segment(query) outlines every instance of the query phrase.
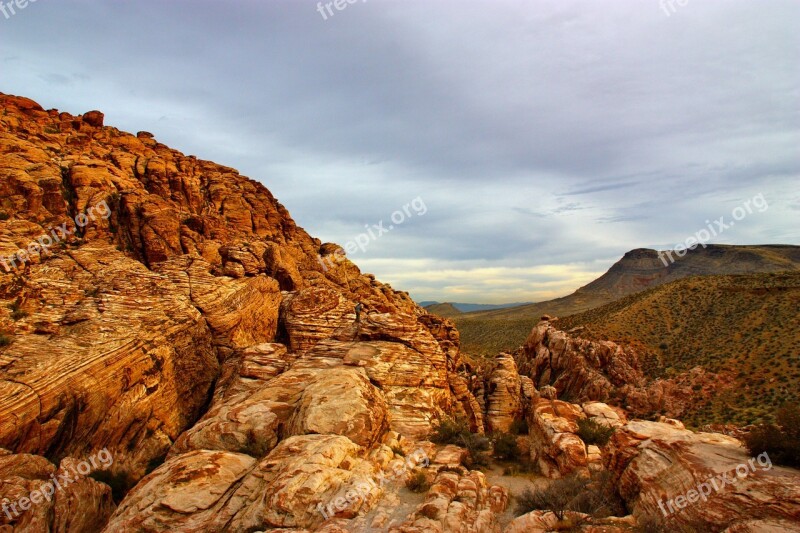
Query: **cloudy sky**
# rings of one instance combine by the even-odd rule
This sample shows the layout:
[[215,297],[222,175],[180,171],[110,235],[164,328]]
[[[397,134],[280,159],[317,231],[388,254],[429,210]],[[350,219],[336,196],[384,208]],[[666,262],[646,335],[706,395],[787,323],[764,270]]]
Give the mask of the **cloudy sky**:
[[348,243],[374,224],[393,228],[350,256],[360,267],[421,300],[475,302],[536,301],[564,295],[597,277],[627,251],[637,247],[669,248],[761,193],[770,207],[754,211],[711,242],[800,244],[800,3],[796,1],[630,0],[543,1],[359,0],[338,10],[308,0],[188,1],[41,0],[0,19],[0,92],[29,96],[45,106],[78,114],[95,108],[106,112],[106,123],[131,132],[146,130],[176,149],[234,167],[265,184],[289,209],[296,221],[321,240]]

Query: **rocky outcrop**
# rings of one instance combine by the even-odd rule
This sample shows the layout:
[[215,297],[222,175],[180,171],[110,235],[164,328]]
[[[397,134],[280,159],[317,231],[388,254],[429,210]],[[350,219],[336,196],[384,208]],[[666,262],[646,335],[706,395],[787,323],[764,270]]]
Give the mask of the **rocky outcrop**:
[[635,518],[631,516],[623,517],[610,517],[598,519],[582,513],[569,511],[565,512],[563,521],[559,521],[556,515],[549,511],[533,511],[517,518],[510,523],[504,533],[545,533],[561,530],[566,527],[571,531],[586,533],[628,533],[632,531],[637,531]]
[[486,411],[485,422],[488,432],[509,432],[514,421],[522,419],[523,413],[523,398],[522,383],[513,357],[509,354],[500,354],[494,361],[493,365],[486,379],[484,394],[486,401]]
[[14,282],[3,286],[7,297],[20,302],[27,315],[14,322],[13,342],[0,352],[0,445],[13,451],[39,454],[54,458],[86,455],[90,450],[108,447],[115,456],[115,465],[141,477],[149,461],[164,455],[171,444],[199,415],[219,370],[212,332],[203,316],[167,277],[149,270],[107,244],[91,242],[34,266]]
[[520,373],[531,377],[537,389],[549,384],[557,389],[559,397],[568,397],[577,401],[599,400],[604,402],[611,397],[615,388],[627,385],[644,386],[644,378],[640,369],[638,356],[635,352],[608,341],[595,342],[572,337],[567,333],[559,330],[549,321],[542,321],[531,332],[517,361]]
[[586,474],[589,469],[596,470],[601,469],[601,449],[595,445],[587,445],[578,435],[578,420],[589,419],[606,426],[617,428],[622,426],[627,420],[625,413],[620,409],[598,402],[590,402],[583,405],[571,404],[562,401],[540,398],[532,403],[528,416],[530,459],[544,476],[551,478],[559,478],[575,472]]
[[554,387],[558,397],[576,402],[597,401],[617,404],[634,414],[645,417],[657,413],[673,418],[680,417],[691,406],[695,407],[709,397],[712,392],[726,386],[732,382],[730,375],[707,372],[701,368],[695,368],[669,379],[648,379],[642,371],[640,354],[634,348],[609,341],[597,341],[584,339],[558,329],[555,320],[545,317],[532,331],[521,350],[515,355],[520,374],[529,376],[539,391],[549,386]]
[[438,474],[424,501],[404,524],[389,529],[389,533],[437,533],[452,532],[475,533],[500,533],[500,529],[495,517],[504,511],[508,504],[509,493],[501,487],[488,485],[485,477],[481,472],[473,471],[465,475],[450,471],[443,471]]
[[157,532],[167,529],[186,531],[249,531],[275,527],[312,527],[322,523],[324,518],[317,508],[318,504],[345,494],[363,478],[374,475],[374,465],[358,457],[359,447],[346,437],[327,435],[305,435],[286,438],[261,461],[248,455],[217,451],[197,450],[171,459],[148,476],[127,496],[105,529],[109,533],[119,531]]
[[[360,272],[334,244],[323,244],[299,228],[266,188],[226,167],[171,150],[143,131],[134,136],[104,125],[101,112],[76,116],[44,109],[28,99],[0,95],[0,257],[6,259],[0,268],[0,444],[13,452],[9,461],[25,465],[29,453],[57,460],[107,446],[114,457],[114,473],[122,491],[167,459],[137,484],[120,506],[107,530],[253,530],[270,527],[315,528],[324,522],[315,506],[348,492],[351,481],[384,468],[394,455],[385,440],[401,450],[430,433],[432,423],[446,415],[465,416],[475,431],[483,431],[482,411],[469,389],[469,368],[460,357],[458,333],[452,323],[423,312],[408,296]],[[110,513],[95,489],[108,487],[95,481],[68,503],[74,511],[95,504],[97,513],[83,512],[95,532]],[[358,501],[367,508],[382,492],[377,491]],[[335,516],[343,521],[360,506]],[[358,321],[354,310],[359,302],[364,308]],[[48,242],[28,247],[44,234]]]
[[577,420],[586,417],[579,406],[556,400],[549,400],[541,398],[533,404],[528,418],[529,432],[531,444],[531,459],[545,477],[556,478],[578,471],[586,471],[588,463],[586,444],[576,435],[578,429]]
[[695,433],[667,423],[631,421],[617,431],[604,452],[604,465],[614,475],[619,492],[634,514],[658,518],[668,529],[676,529],[676,525],[708,531],[789,531],[800,522],[800,474],[797,470],[774,466],[767,456],[748,457],[738,439],[715,433]]
[[[14,454],[0,448],[0,498],[3,504],[0,514],[0,531],[52,531],[57,532],[80,531],[100,531],[115,509],[111,491],[108,486],[93,479],[76,475],[76,460],[66,457],[58,468],[40,455]],[[57,487],[53,479],[60,482]]]

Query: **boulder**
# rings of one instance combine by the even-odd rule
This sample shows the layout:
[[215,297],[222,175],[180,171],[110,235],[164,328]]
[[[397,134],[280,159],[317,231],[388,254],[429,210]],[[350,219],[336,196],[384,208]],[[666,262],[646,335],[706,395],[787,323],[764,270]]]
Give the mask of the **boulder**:
[[616,432],[604,452],[604,465],[614,476],[620,494],[634,514],[657,518],[668,527],[673,524],[713,531],[769,531],[773,524],[800,523],[800,470],[773,465],[767,456],[749,457],[739,441],[734,438],[715,433],[696,433],[668,424],[635,420],[628,423]]

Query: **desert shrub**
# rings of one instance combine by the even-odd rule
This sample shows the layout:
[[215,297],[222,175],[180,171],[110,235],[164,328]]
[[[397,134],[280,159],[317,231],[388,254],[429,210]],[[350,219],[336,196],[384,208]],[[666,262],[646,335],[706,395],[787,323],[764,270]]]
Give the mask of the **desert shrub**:
[[29,313],[21,309],[20,301],[15,301],[17,302],[12,303],[9,307],[11,311],[11,318],[15,321],[17,321],[28,316]]
[[567,477],[554,480],[545,489],[533,491],[527,489],[518,497],[515,512],[520,515],[536,510],[548,510],[554,513],[559,521],[563,520],[566,512],[571,510],[570,505],[577,496],[586,489],[589,480],[578,475],[574,474]]
[[555,480],[542,490],[533,490],[527,489],[518,497],[515,511],[518,516],[536,510],[548,510],[554,513],[559,520],[563,520],[566,512],[571,511],[579,512],[599,518],[615,515],[623,515],[626,511],[623,503],[617,493],[610,477],[607,473],[603,475],[597,474],[590,477],[586,477],[576,474]]
[[424,473],[420,471],[416,471],[410,476],[406,482],[406,486],[411,492],[418,493],[426,492],[430,486]]
[[586,444],[593,445],[597,445],[601,446],[607,444],[607,443],[614,432],[614,428],[605,425],[588,418],[586,419],[577,419],[578,430],[577,434]]
[[475,467],[488,466],[489,462],[489,458],[485,452],[491,448],[491,443],[489,439],[481,435],[471,433],[467,421],[461,418],[446,418],[438,422],[429,440],[439,444],[451,444],[466,448],[469,453],[464,462],[464,466],[471,468]]
[[514,434],[506,433],[496,433],[492,435],[492,439],[494,451],[494,457],[503,460],[518,460],[520,455],[517,443],[517,438]]
[[491,443],[489,439],[482,435],[469,433],[462,435],[460,445],[464,447],[468,452],[468,456],[463,464],[469,468],[482,467],[487,467],[490,463],[490,458],[486,452],[491,449]]
[[10,345],[12,342],[12,338],[9,336],[5,334],[0,334],[0,347],[4,347]]
[[0,212],[0,221],[4,221],[9,219],[10,217],[10,215],[8,213],[4,212]]
[[800,467],[800,407],[796,404],[787,404],[776,412],[776,424],[762,424],[754,428],[744,439],[748,451],[753,457],[766,452],[773,463],[796,467]]
[[590,515],[596,518],[604,518],[610,516],[622,516],[627,514],[624,502],[619,495],[613,481],[612,475],[607,471],[593,473],[585,490],[579,493],[570,504],[570,510]]
[[469,428],[468,422],[462,418],[448,418],[439,421],[430,437],[431,441],[438,444],[453,444],[461,446],[463,441],[464,437],[471,434]]
[[539,490],[534,491],[527,487],[521,494],[516,497],[517,502],[515,509],[515,515],[520,516],[536,510],[541,510],[548,509],[549,504],[543,492]]
[[525,435],[529,433],[529,429],[527,421],[524,418],[519,420],[514,420],[510,427],[509,432],[516,435]]

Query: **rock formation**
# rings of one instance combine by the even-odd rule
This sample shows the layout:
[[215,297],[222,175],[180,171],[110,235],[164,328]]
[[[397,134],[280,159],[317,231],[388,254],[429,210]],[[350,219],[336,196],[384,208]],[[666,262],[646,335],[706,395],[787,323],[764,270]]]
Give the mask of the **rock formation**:
[[[549,317],[544,317],[532,331],[522,348],[515,355],[520,374],[530,377],[537,388],[554,387],[558,397],[578,402],[597,401],[614,403],[639,416],[648,416],[657,413],[673,418],[682,416],[689,406],[701,402],[714,390],[730,383],[730,376],[712,373],[698,367],[669,379],[648,379],[642,369],[641,356],[635,348],[608,341],[587,340],[557,329],[556,323]],[[705,394],[699,395],[694,392],[702,389]]]
[[[0,466],[0,496],[14,500],[39,479],[104,447],[115,457],[105,479],[125,496],[115,511],[109,486],[86,478],[59,497],[24,514],[0,519],[17,530],[110,531],[238,531],[274,528],[333,528],[375,505],[385,492],[382,486],[364,493],[362,481],[379,476],[429,434],[434,423],[445,416],[462,416],[476,432],[484,431],[482,409],[470,391],[470,371],[460,355],[458,332],[451,322],[424,312],[408,296],[360,272],[334,244],[323,244],[299,228],[266,188],[229,168],[169,149],[144,131],[134,136],[104,125],[102,112],[76,116],[44,109],[29,99],[0,95],[4,111],[0,121],[0,320],[0,446],[8,449]],[[493,531],[500,504],[491,499],[499,493],[478,474],[464,470],[461,493],[475,492],[471,504],[452,502],[452,512],[477,524],[474,531]],[[325,505],[358,495],[343,511]],[[358,301],[364,308],[358,321],[354,311]]]
[[675,529],[675,524],[711,531],[800,531],[800,474],[797,470],[773,465],[767,456],[749,457],[737,439],[716,433],[696,433],[683,429],[680,424],[639,421],[631,421],[617,431],[604,451],[604,464],[614,476],[620,494],[634,514],[662,517],[666,529]]

